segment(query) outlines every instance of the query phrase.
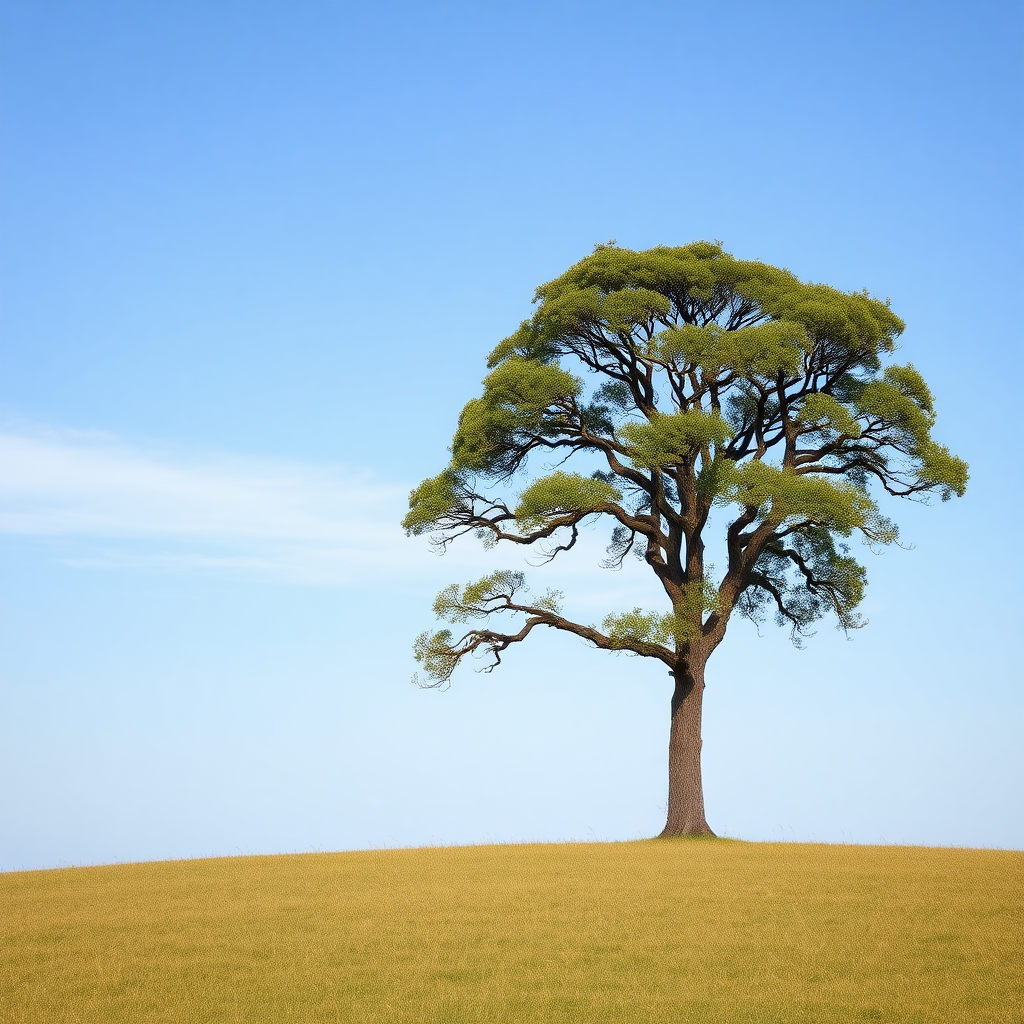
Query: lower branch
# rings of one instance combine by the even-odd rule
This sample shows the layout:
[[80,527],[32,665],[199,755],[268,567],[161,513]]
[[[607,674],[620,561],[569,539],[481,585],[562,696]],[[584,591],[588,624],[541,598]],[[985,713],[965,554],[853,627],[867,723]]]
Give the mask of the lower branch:
[[415,681],[420,686],[446,688],[454,671],[466,656],[491,658],[480,670],[491,672],[501,661],[501,654],[511,645],[522,642],[535,627],[542,625],[578,636],[601,650],[626,651],[645,657],[657,658],[672,669],[676,663],[676,654],[665,645],[638,637],[612,637],[593,627],[570,620],[559,613],[558,593],[549,592],[531,604],[517,600],[517,594],[524,589],[522,572],[498,572],[466,587],[450,586],[439,594],[434,606],[438,617],[452,623],[488,618],[499,613],[526,615],[526,621],[517,632],[503,632],[488,628],[469,629],[458,640],[450,629],[422,633],[414,644],[415,656],[432,682]]

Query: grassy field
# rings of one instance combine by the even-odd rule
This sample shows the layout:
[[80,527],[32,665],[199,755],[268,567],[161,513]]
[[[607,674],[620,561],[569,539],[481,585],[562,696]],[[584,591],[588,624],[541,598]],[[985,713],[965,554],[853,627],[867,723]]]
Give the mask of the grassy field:
[[708,840],[417,849],[136,864],[0,874],[0,1020],[22,1024],[129,1022],[487,1022],[816,1022],[1020,1022],[1024,1009],[1024,854],[1010,851],[753,843]]

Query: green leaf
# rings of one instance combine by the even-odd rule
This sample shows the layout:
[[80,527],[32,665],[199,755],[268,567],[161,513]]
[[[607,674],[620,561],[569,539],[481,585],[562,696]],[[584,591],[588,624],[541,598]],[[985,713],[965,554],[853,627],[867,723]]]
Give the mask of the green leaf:
[[496,475],[506,473],[512,468],[513,446],[525,435],[545,431],[545,413],[554,403],[578,395],[581,389],[581,381],[559,367],[512,355],[495,368],[484,380],[484,395],[467,403],[460,416],[452,447],[453,469]]
[[835,481],[810,474],[799,474],[757,461],[751,461],[738,467],[730,499],[746,507],[760,509],[765,520],[781,525],[787,522],[806,520],[845,536],[864,526],[877,510],[876,505],[862,489],[841,479]]
[[622,495],[618,489],[603,480],[583,476],[579,474],[557,471],[536,481],[522,493],[515,513],[516,519],[528,529],[540,526],[553,517],[568,515],[577,515],[598,511],[604,504],[621,501]]
[[[416,638],[413,649],[415,660],[419,662],[428,676],[440,682],[447,682],[460,660],[460,653],[452,646],[453,636],[449,629],[433,632],[426,631]],[[419,681],[414,676],[414,683]]]
[[699,367],[707,376],[716,377],[724,370],[754,375],[760,378],[774,379],[780,372],[790,377],[799,371],[802,357],[813,348],[805,327],[799,322],[780,320],[734,330],[725,330],[716,323],[701,326],[686,324],[663,331],[658,337],[657,354],[662,358]]
[[410,493],[409,503],[410,509],[402,521],[402,527],[408,535],[418,535],[434,529],[458,504],[458,491],[461,485],[459,476],[449,469],[436,476],[425,480]]
[[849,409],[831,395],[820,393],[807,395],[803,401],[796,417],[797,421],[809,425],[814,425],[820,433],[832,436],[840,435],[852,438],[859,438],[861,434],[861,427]]
[[500,602],[502,598],[510,598],[525,587],[525,578],[522,572],[507,570],[499,570],[472,583],[461,586],[452,584],[444,588],[435,599],[433,609],[438,618],[451,622],[466,622],[473,618],[483,618],[497,610],[492,603],[496,601]]
[[659,414],[648,423],[627,423],[620,428],[618,433],[628,446],[628,456],[634,465],[650,469],[656,469],[688,463],[696,453],[709,446],[724,444],[732,435],[732,428],[717,412],[705,413],[698,409],[672,414]]

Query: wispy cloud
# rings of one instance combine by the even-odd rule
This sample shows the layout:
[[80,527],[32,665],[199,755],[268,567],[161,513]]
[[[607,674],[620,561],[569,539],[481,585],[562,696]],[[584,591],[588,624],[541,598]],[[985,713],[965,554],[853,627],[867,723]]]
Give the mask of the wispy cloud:
[[79,564],[135,565],[178,570],[214,569],[266,573],[308,582],[341,583],[410,568],[410,562],[425,566],[431,556],[422,545],[408,540],[398,526],[409,486],[380,482],[364,471],[226,456],[192,455],[132,446],[107,435],[69,431],[7,431],[0,433],[0,533],[132,543],[99,545],[101,553],[71,559]]
[[[179,451],[130,444],[109,435],[74,430],[0,430],[0,534],[68,539],[63,558],[71,566],[183,573],[218,572],[303,584],[339,586],[406,582],[424,588],[478,575],[497,565],[528,567],[531,560],[523,549],[486,552],[469,537],[440,558],[430,550],[424,538],[408,539],[399,526],[411,484],[384,482],[365,470]],[[578,607],[610,608],[643,601],[650,585],[645,575],[629,570],[613,574],[598,568],[606,541],[603,530],[585,531],[578,550],[529,575],[536,586],[563,586]]]

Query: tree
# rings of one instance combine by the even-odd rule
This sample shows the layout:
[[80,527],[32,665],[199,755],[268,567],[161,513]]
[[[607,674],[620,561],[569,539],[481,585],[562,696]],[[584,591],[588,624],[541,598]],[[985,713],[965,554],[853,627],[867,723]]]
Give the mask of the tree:
[[[849,553],[849,539],[858,535],[872,548],[897,541],[897,527],[879,511],[876,494],[921,500],[965,493],[967,465],[931,438],[935,417],[932,394],[913,365],[882,365],[905,326],[885,300],[799,281],[792,273],[759,262],[741,261],[709,242],[635,252],[611,242],[536,291],[536,313],[490,353],[482,396],[468,402],[459,418],[448,467],[413,490],[403,524],[408,534],[431,533],[442,552],[456,538],[471,532],[486,543],[538,546],[547,560],[574,548],[584,521],[611,520],[607,567],[618,568],[631,552],[646,561],[666,594],[664,610],[612,612],[599,628],[563,617],[558,592],[531,598],[522,572],[497,572],[466,586],[450,585],[438,595],[433,608],[440,619],[468,626],[460,636],[447,628],[418,637],[414,651],[432,686],[444,686],[467,655],[489,655],[488,671],[500,663],[502,653],[541,625],[571,633],[601,649],[661,660],[673,678],[669,751],[669,799],[664,836],[712,834],[705,818],[701,773],[701,712],[707,660],[722,641],[733,613],[759,620],[770,610],[798,644],[813,622],[830,612],[844,631],[863,625],[856,610],[865,591],[865,570]],[[724,531],[724,570],[716,579],[705,552],[709,524]],[[549,457],[546,471],[510,499],[507,485],[525,477],[530,456]],[[502,615],[521,616],[521,625],[503,633],[492,625]],[[571,459],[584,473],[562,469]]]

